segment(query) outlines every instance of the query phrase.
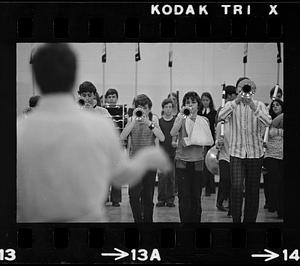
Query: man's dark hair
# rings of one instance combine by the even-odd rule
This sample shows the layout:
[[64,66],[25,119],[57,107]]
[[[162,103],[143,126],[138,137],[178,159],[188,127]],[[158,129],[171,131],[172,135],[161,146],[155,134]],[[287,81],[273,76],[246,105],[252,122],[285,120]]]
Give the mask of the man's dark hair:
[[225,88],[225,99],[227,99],[229,95],[236,94],[237,94],[236,91],[236,87],[235,87],[232,85],[227,85]]
[[38,95],[30,97],[29,102],[29,107],[31,107],[32,108],[36,106],[40,98],[40,97],[41,96]]
[[[275,85],[270,91],[270,98],[272,98],[275,90]],[[283,92],[281,88],[279,86],[278,89],[277,93],[281,93],[282,96]],[[277,96],[278,95],[274,96],[277,97]]]
[[31,66],[34,75],[37,83],[42,93],[45,94],[60,92],[71,92],[75,81],[77,65],[77,61],[75,53],[72,50],[69,45],[60,43],[53,43],[44,45],[37,49],[36,53],[34,54]]
[[247,79],[251,80],[247,77],[242,77],[238,79],[236,83],[236,88],[237,88],[239,83],[243,80]]
[[112,88],[111,88],[109,89],[108,89],[105,95],[105,99],[106,98],[110,95],[112,95],[116,94],[117,98],[118,98],[118,91],[116,89]]
[[90,81],[86,81],[84,82],[81,84],[80,84],[78,92],[78,94],[82,94],[84,92],[90,92],[95,94],[95,96],[97,91],[96,88],[93,83],[89,82]]
[[164,106],[171,103],[173,108],[175,104],[174,101],[170,98],[168,98],[163,100],[161,105],[163,109],[164,107]]
[[140,94],[135,97],[135,99],[134,104],[136,109],[139,106],[143,106],[143,107],[147,105],[148,105],[149,109],[153,108],[152,107],[152,102],[148,96],[144,94]]
[[190,91],[186,93],[183,98],[182,102],[182,106],[185,106],[187,100],[190,99],[193,101],[194,100],[196,100],[198,103],[198,109],[199,109],[201,105],[201,101],[199,95],[196,93],[198,92]]

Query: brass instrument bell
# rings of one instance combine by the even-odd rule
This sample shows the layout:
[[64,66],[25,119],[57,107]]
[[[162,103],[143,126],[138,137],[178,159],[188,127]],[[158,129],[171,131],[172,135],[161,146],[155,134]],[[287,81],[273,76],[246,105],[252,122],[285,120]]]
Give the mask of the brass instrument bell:
[[208,170],[214,175],[219,175],[219,169],[218,152],[219,152],[215,145],[213,147],[209,149],[205,157],[205,163]]
[[186,118],[190,116],[191,114],[191,108],[186,106],[185,108],[184,106],[183,113],[184,118]]
[[143,109],[139,107],[137,108],[136,108],[134,112],[136,117],[136,120],[141,120],[145,113]]
[[249,79],[244,79],[239,82],[237,87],[240,88],[241,97],[247,99],[249,99],[255,94],[256,90],[256,86],[254,82]]

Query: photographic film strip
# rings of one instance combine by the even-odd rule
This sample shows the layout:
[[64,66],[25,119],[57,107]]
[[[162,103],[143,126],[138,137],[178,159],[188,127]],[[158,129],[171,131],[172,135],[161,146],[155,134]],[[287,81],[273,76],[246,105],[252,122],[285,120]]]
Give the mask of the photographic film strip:
[[[2,164],[0,203],[0,263],[146,263],[183,263],[266,262],[271,260],[279,263],[299,261],[300,234],[299,203],[300,182],[299,175],[299,154],[300,143],[299,112],[297,100],[299,93],[300,61],[299,57],[300,35],[298,24],[300,9],[300,4],[295,2],[243,3],[206,1],[202,3],[191,2],[181,3],[168,3],[158,2],[111,2],[35,3],[0,3],[0,11],[1,61],[3,65],[1,69],[3,114],[4,125],[2,133],[4,148]],[[161,43],[167,46],[171,43],[259,43],[282,43],[284,66],[282,70],[286,118],[284,122],[284,213],[282,222],[260,222],[252,223],[212,222],[190,223],[170,222],[138,223],[129,222],[95,223],[53,223],[17,222],[17,164],[16,121],[18,100],[22,92],[17,86],[16,81],[22,70],[18,69],[17,59],[23,55],[17,53],[17,45],[37,43],[99,43],[99,54],[94,56],[101,62],[102,44],[121,43],[150,43]],[[127,102],[127,107],[131,108],[131,102]]]

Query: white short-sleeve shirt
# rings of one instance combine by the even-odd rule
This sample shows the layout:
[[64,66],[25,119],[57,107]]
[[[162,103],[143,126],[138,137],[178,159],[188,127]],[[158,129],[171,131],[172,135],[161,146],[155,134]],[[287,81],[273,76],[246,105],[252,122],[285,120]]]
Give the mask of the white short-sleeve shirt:
[[103,211],[104,202],[107,195],[108,184],[111,183],[115,170],[122,160],[123,156],[120,141],[112,123],[107,117],[96,112],[91,112],[80,109],[71,95],[63,94],[57,94],[49,96],[42,96],[37,107],[26,118],[19,117],[17,123],[17,222],[97,222],[106,221],[105,215]]

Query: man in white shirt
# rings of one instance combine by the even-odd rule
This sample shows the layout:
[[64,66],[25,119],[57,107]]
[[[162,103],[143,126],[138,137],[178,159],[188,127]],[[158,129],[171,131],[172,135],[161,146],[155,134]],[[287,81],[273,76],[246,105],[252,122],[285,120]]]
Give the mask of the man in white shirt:
[[26,119],[19,117],[17,123],[17,222],[97,222],[106,221],[102,206],[105,200],[109,183],[112,182],[118,185],[129,183],[134,185],[149,170],[159,168],[164,171],[170,170],[170,163],[166,154],[157,147],[151,147],[142,150],[130,160],[121,147],[120,141],[111,121],[101,114],[80,109],[72,96],[76,74],[77,62],[75,53],[65,44],[48,44],[39,48],[33,58],[32,69],[42,97],[34,113]]

